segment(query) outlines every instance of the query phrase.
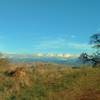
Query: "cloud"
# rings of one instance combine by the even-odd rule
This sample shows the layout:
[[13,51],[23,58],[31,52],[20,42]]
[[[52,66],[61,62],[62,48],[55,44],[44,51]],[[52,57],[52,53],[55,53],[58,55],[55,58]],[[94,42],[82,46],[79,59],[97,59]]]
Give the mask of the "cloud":
[[48,50],[55,51],[53,50],[60,51],[65,50],[65,51],[69,50],[73,51],[76,50],[80,51],[79,50],[81,51],[86,50],[91,50],[91,46],[90,48],[89,44],[83,43],[79,43],[78,41],[78,43],[75,41],[70,41],[64,38],[57,38],[59,37],[55,38],[51,39],[52,38],[48,39],[45,39],[41,41],[37,44],[36,44],[32,47],[34,47],[34,50],[40,51],[38,50],[42,51],[40,50],[44,51],[42,50],[50,51]]
[[47,40],[46,38],[46,40],[42,40],[41,42],[34,46],[33,45],[34,48],[39,50],[40,49],[60,49],[60,48],[65,46],[65,40],[61,38],[57,38],[55,39],[51,39]]
[[71,38],[76,38],[76,35],[71,35]]
[[91,46],[85,43],[68,43],[68,46],[76,49],[85,49],[83,48],[87,49],[88,48],[89,50],[90,47]]

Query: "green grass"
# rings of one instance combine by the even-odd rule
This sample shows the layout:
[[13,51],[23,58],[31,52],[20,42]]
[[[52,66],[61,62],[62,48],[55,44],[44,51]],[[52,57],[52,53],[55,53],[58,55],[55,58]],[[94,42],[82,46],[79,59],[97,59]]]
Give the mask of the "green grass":
[[[22,68],[16,68],[15,67],[14,72],[15,73],[11,74],[12,70],[13,72],[12,68],[2,67],[0,67],[0,100],[100,100],[100,68],[93,68],[86,66],[88,67],[83,67],[75,69],[61,65],[51,64],[37,64],[36,67],[25,68],[27,67],[25,66]],[[4,74],[7,73],[9,74]],[[9,75],[10,74],[12,75]]]

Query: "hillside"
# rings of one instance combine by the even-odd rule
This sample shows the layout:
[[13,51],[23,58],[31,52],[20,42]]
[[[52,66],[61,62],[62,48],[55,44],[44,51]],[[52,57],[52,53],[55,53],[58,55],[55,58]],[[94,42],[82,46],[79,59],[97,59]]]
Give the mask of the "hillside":
[[35,63],[35,65],[32,65],[32,63],[29,67],[25,67],[29,65],[25,64],[10,64],[9,67],[6,67],[0,66],[0,100],[100,100],[100,68],[83,67],[74,69],[69,66],[47,63]]

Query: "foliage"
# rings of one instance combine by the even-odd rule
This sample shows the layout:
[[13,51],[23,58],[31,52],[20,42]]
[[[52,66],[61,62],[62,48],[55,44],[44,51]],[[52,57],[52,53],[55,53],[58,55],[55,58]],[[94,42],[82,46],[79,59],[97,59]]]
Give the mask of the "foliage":
[[90,37],[90,43],[92,46],[92,47],[96,49],[96,53],[95,51],[92,55],[88,55],[87,53],[82,53],[79,58],[83,63],[90,62],[93,64],[93,67],[98,66],[100,66],[100,33],[96,34],[95,34]]
[[100,33],[99,33],[92,35],[90,38],[90,44],[92,44],[94,48],[99,49],[100,49]]

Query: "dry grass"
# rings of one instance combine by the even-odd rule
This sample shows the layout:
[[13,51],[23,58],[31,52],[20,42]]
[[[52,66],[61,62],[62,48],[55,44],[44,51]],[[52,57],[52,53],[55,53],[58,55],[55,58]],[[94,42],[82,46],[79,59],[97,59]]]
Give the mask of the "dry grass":
[[[24,64],[12,65],[8,67],[0,67],[0,100],[100,100],[100,68],[94,68],[88,67],[90,68],[85,67],[74,69],[70,67],[62,66],[64,65],[50,64],[40,63],[37,63],[33,64]],[[30,67],[27,67],[28,66]]]

